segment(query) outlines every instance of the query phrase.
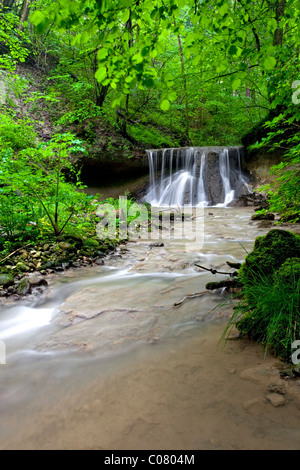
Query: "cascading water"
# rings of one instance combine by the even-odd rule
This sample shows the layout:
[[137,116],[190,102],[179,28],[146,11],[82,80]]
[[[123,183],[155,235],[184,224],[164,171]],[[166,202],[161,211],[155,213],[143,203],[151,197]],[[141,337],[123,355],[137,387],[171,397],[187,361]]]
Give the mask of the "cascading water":
[[159,207],[181,206],[185,205],[194,206],[214,206],[225,207],[242,195],[250,192],[246,177],[242,171],[241,150],[237,147],[226,148],[216,147],[205,147],[201,148],[190,148],[154,150],[147,150],[150,175],[150,185],[145,200],[154,206]]

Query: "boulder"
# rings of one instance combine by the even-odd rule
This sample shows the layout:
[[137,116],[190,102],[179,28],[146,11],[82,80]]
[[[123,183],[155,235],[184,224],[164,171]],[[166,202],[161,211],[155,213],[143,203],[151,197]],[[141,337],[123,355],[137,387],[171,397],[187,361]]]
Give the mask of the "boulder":
[[0,285],[4,287],[6,287],[10,286],[14,284],[14,277],[9,274],[0,274]]

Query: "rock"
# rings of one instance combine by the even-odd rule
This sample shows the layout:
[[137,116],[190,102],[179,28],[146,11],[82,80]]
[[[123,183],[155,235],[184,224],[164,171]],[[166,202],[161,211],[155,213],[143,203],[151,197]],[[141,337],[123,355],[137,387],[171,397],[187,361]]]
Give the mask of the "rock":
[[72,262],[72,267],[76,268],[80,268],[81,264],[79,263],[81,262],[76,261]]
[[22,279],[19,284],[17,290],[19,294],[26,295],[30,292],[31,288],[30,282],[28,277],[26,277]]
[[272,393],[275,393],[283,395],[286,393],[286,389],[284,384],[282,383],[273,383],[273,382],[268,385],[268,391]]
[[256,213],[252,215],[251,220],[268,220],[270,221],[275,220],[275,215],[273,213],[267,212],[266,213],[260,214]]
[[274,407],[283,406],[286,402],[284,398],[281,394],[275,393],[271,393],[266,396],[266,397],[272,404]]
[[297,377],[300,377],[300,366],[297,366],[292,369],[293,374]]
[[300,257],[300,237],[288,231],[276,229],[272,229],[264,236],[260,236],[256,238],[252,252],[247,255],[239,271],[239,278],[244,285],[253,285],[253,280],[257,275],[258,272],[260,276],[266,274],[269,276],[273,274],[275,270],[279,269],[282,264],[289,258],[296,258]]
[[16,265],[16,269],[23,272],[27,272],[30,271],[30,267],[28,265],[21,261],[19,261]]
[[103,259],[102,258],[98,258],[95,262],[95,264],[100,265],[104,265],[105,263]]
[[153,247],[163,247],[164,245],[164,243],[152,243],[148,246]]
[[275,224],[272,221],[268,220],[263,220],[258,224],[258,228],[268,228],[273,226]]
[[31,286],[43,286],[41,285],[47,286],[48,284],[46,280],[43,277],[39,276],[31,276],[26,279],[28,279]]
[[58,245],[62,251],[63,250],[71,251],[73,248],[71,244],[66,242],[60,242]]
[[6,287],[10,286],[14,284],[14,277],[9,274],[0,274],[0,285],[4,287]]
[[47,281],[43,278],[38,276],[28,277],[27,276],[20,280],[17,290],[19,294],[26,295],[30,293],[33,287],[44,286],[48,286],[48,285]]

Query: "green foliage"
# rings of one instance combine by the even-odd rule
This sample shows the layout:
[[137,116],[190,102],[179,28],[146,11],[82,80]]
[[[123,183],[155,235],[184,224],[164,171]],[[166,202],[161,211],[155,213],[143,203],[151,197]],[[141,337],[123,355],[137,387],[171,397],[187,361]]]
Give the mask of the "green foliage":
[[36,144],[36,136],[34,131],[32,127],[33,125],[33,121],[26,119],[20,119],[16,120],[8,114],[0,113],[0,151],[2,151],[6,148],[10,148],[17,151],[30,147],[34,147]]
[[17,63],[20,62],[24,62],[30,51],[24,46],[25,41],[28,46],[28,37],[20,28],[20,22],[17,16],[10,12],[8,12],[0,5],[0,43],[7,53],[0,55],[0,68],[8,70],[10,72],[14,71]]
[[234,325],[242,334],[246,334],[252,339],[264,345],[266,349],[270,349],[275,355],[287,361],[291,361],[291,348],[292,342],[299,339],[300,335],[300,319],[299,315],[300,303],[300,281],[299,277],[300,261],[298,257],[291,265],[288,259],[286,262],[283,275],[282,270],[277,271],[273,277],[258,275],[256,271],[251,278],[251,283],[242,290],[242,298],[234,309],[234,313],[230,320],[225,331],[225,336]]
[[[67,228],[81,227],[87,223],[82,215],[90,210],[92,198],[83,192],[83,186],[79,179],[79,175],[70,159],[70,155],[83,150],[80,141],[70,134],[58,134],[52,138],[50,142],[40,144],[35,148],[28,148],[19,152],[16,158],[11,151],[3,151],[1,155],[0,180],[6,196],[9,201],[6,206],[16,203],[16,191],[18,195],[16,211],[19,206],[25,223],[30,218],[31,222],[37,224],[42,232],[52,231],[57,236],[61,235]],[[17,227],[16,221],[14,217],[15,230],[9,230],[9,224],[3,216],[1,223],[6,229],[7,235],[14,235]],[[28,211],[27,207],[38,208],[44,215],[37,220],[33,216],[32,211]],[[75,180],[75,184],[66,182],[66,170]]]

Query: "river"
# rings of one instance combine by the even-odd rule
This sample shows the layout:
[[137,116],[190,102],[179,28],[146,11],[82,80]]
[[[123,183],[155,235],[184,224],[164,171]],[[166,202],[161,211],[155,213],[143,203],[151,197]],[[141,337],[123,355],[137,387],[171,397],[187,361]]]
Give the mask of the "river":
[[[225,278],[195,267],[195,262],[207,267],[228,270],[226,261],[241,262],[252,248],[256,236],[265,234],[269,229],[259,229],[257,223],[250,220],[252,208],[205,208],[204,227],[204,243],[180,240],[166,240],[162,246],[153,246],[153,242],[136,240],[120,246],[115,254],[109,257],[104,265],[67,271],[49,278],[50,290],[46,296],[33,304],[2,305],[0,315],[0,338],[6,345],[6,364],[0,364],[0,409],[1,413],[0,449],[53,449],[157,450],[248,449],[300,449],[300,389],[298,381],[285,381],[278,376],[282,363],[267,354],[253,341],[233,339],[219,343],[233,306],[221,292],[210,292],[174,306],[188,294],[205,291],[206,282]],[[269,396],[280,389],[282,400],[281,406],[273,406]]]

